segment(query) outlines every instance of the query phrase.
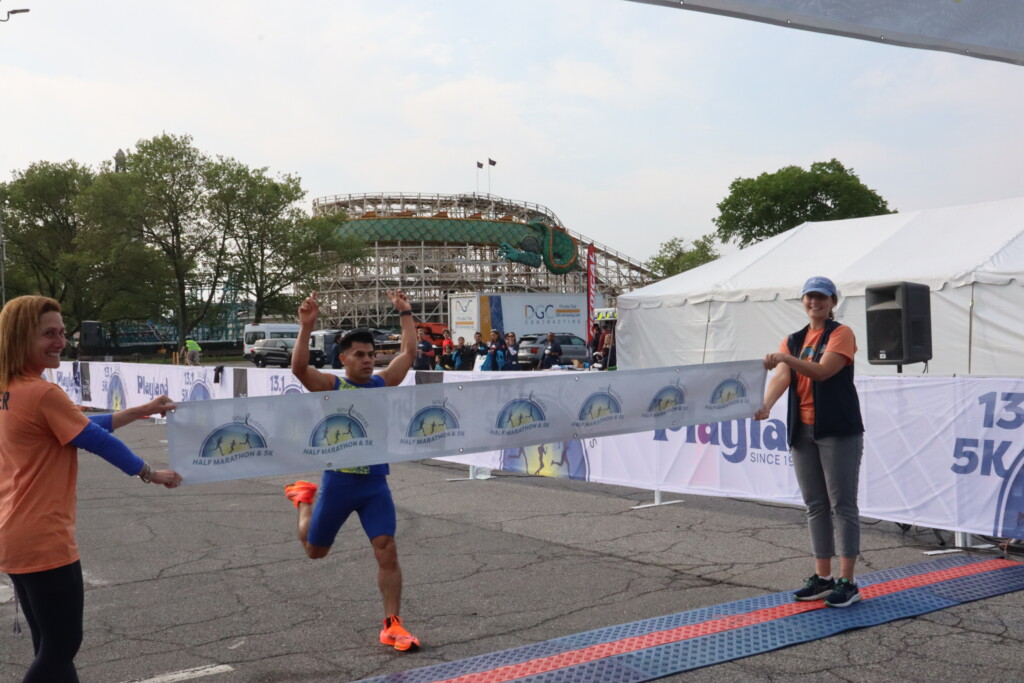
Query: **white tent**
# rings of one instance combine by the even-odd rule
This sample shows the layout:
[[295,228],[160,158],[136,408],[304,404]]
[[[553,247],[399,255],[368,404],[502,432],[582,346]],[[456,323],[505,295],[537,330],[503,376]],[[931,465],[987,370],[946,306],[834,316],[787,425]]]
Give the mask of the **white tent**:
[[[930,289],[933,353],[929,368],[932,373],[1013,376],[1024,375],[1024,198],[995,202],[858,219],[805,224],[708,264],[618,297],[618,367],[632,369],[758,358],[776,350],[784,337],[807,323],[799,298],[804,280],[817,274],[832,278],[841,292],[837,319],[853,328],[858,341],[856,374],[896,374],[895,366],[868,365],[864,295],[867,286],[905,281],[927,284]],[[922,372],[923,364],[904,366],[904,373]]]

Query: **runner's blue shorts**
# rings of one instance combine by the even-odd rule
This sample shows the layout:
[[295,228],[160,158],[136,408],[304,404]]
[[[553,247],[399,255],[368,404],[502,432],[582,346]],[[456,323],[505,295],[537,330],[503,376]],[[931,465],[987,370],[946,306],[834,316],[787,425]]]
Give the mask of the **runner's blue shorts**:
[[396,512],[391,493],[387,483],[386,475],[366,475],[345,473],[330,470],[324,471],[315,503],[306,541],[315,546],[328,547],[332,545],[340,529],[351,513],[356,511],[367,537],[371,540],[380,535],[394,536],[396,529]]

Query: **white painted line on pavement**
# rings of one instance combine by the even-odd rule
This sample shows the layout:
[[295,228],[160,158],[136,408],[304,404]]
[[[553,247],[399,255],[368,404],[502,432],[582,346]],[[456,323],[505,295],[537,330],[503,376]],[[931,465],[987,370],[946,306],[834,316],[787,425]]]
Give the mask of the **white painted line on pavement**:
[[88,570],[83,570],[83,579],[85,583],[91,586],[104,586],[109,585],[110,582],[102,578],[98,575]]
[[131,682],[134,683],[178,683],[182,681],[187,681],[203,677],[235,671],[230,665],[208,665],[166,674],[144,680]]

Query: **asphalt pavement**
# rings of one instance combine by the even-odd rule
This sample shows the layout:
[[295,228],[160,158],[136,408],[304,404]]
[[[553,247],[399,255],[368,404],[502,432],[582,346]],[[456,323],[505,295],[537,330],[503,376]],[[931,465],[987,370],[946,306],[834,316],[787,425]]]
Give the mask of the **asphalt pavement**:
[[[813,571],[802,509],[745,501],[687,495],[682,503],[634,510],[630,507],[653,500],[652,492],[604,485],[501,474],[484,481],[446,481],[467,475],[465,467],[430,460],[392,465],[391,483],[399,513],[398,544],[405,581],[402,617],[424,645],[418,653],[401,654],[376,642],[382,616],[374,562],[367,539],[354,518],[348,521],[328,559],[308,561],[295,537],[296,512],[281,491],[292,479],[279,477],[183,487],[173,492],[123,476],[96,456],[80,454],[78,537],[86,582],[85,641],[76,661],[82,682],[197,680],[201,683],[347,681],[454,660],[590,630],[796,588]],[[713,681],[1020,681],[1024,674],[1024,590],[701,669],[664,680]],[[937,549],[931,530],[901,531],[895,524],[865,519],[861,573],[925,562],[923,551]],[[0,574],[0,681],[18,681],[32,658],[29,631],[14,635],[15,610],[7,577]],[[138,422],[117,433],[152,464],[166,462],[165,426]]]

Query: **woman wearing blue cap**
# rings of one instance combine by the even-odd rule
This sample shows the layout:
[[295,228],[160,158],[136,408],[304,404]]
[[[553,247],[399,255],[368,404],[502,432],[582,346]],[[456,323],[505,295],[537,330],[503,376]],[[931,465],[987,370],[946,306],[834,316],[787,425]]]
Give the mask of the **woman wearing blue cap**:
[[[838,300],[836,286],[826,277],[811,277],[803,286],[802,303],[809,320],[808,325],[784,339],[777,353],[768,354],[763,362],[767,370],[776,370],[766,386],[764,407],[755,414],[755,419],[766,419],[773,405],[789,388],[788,435],[796,477],[807,508],[808,523],[815,560],[815,573],[794,596],[799,602],[825,598],[825,604],[832,607],[846,607],[862,599],[853,574],[859,552],[860,528],[857,494],[864,431],[854,379],[853,365],[856,343],[852,329],[833,320]],[[836,547],[835,535],[839,537],[840,575],[838,581],[832,578],[832,560]]]

